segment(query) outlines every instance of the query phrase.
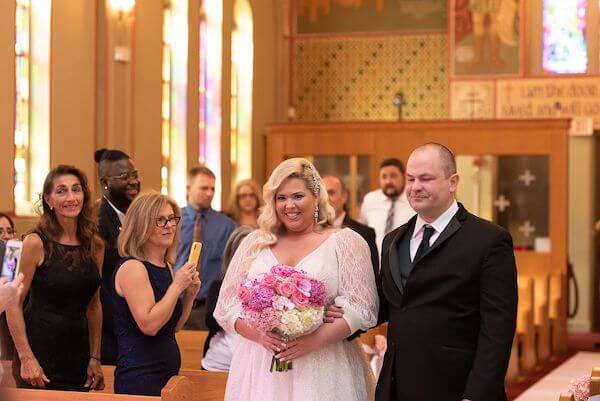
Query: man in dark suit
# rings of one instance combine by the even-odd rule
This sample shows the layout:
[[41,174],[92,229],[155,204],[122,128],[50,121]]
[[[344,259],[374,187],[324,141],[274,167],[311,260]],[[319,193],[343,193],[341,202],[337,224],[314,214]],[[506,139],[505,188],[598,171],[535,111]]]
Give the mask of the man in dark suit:
[[101,301],[103,309],[103,321],[101,351],[102,364],[115,365],[117,356],[117,346],[116,337],[113,332],[112,314],[109,308],[110,304],[110,281],[120,258],[117,247],[117,241],[126,211],[133,200],[140,193],[140,180],[133,161],[127,154],[118,150],[101,149],[95,152],[95,160],[98,164],[98,170],[103,196],[99,204],[98,217],[98,223],[99,233],[105,243],[105,250],[102,271]]
[[504,382],[516,324],[517,296],[516,268],[510,234],[502,228],[471,214],[454,199],[459,180],[453,154],[441,144],[427,144],[413,151],[407,163],[407,194],[411,207],[418,213],[408,223],[391,232],[385,237],[382,249],[382,265],[379,284],[381,306],[380,321],[388,321],[388,346],[376,391],[376,401],[507,401]]
[[329,197],[329,201],[335,211],[335,225],[338,227],[347,227],[358,233],[367,243],[369,247],[371,255],[371,259],[376,280],[379,275],[379,257],[376,242],[376,235],[374,229],[351,218],[347,212],[346,204],[348,199],[348,193],[347,189],[339,177],[333,176],[324,176],[322,181],[327,191]]

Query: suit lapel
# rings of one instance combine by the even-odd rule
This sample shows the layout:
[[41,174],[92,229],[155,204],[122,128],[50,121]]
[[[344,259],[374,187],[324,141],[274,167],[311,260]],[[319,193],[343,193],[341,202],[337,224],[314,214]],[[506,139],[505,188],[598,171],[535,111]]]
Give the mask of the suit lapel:
[[416,220],[416,217],[413,217],[408,223],[400,227],[396,233],[387,251],[389,256],[389,266],[390,272],[397,287],[401,294],[403,291],[401,283],[400,270],[400,261],[398,258],[398,246],[399,242],[408,232],[412,232],[412,229],[414,229],[414,224]]

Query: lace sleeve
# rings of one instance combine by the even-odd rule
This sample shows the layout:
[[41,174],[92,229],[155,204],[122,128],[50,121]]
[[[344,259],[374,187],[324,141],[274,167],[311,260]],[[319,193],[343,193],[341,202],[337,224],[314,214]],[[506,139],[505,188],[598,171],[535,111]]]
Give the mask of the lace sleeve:
[[339,295],[335,300],[336,304],[344,309],[344,318],[353,333],[359,330],[365,331],[376,325],[379,302],[369,248],[364,239],[351,229],[347,228],[337,233],[336,244],[336,251],[339,267]]
[[230,263],[224,278],[219,294],[218,300],[213,315],[223,329],[228,332],[235,333],[234,323],[241,315],[241,304],[237,297],[238,288],[241,281],[246,278],[247,272],[252,261],[250,254],[254,245],[257,241],[259,237],[258,231],[255,231],[251,233],[241,242]]

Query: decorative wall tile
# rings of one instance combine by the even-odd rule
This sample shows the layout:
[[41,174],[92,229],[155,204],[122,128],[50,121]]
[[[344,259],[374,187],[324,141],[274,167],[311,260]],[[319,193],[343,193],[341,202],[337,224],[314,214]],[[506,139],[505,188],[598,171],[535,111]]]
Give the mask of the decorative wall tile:
[[394,95],[400,90],[404,94],[403,119],[411,120],[445,119],[448,113],[447,35],[423,35],[368,38],[351,38],[303,39],[295,41],[293,78],[294,84],[294,104],[298,120],[398,120],[398,110],[393,104]]

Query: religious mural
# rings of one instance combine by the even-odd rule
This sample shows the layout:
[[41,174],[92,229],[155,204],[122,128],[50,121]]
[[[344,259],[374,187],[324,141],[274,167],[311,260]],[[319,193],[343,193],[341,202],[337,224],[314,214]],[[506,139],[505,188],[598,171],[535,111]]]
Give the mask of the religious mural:
[[521,73],[521,20],[520,16],[521,0],[452,0],[450,21],[451,47],[450,59],[453,70],[453,76],[460,77],[473,76],[516,75]]
[[447,26],[447,0],[310,0],[296,0],[296,33],[301,34],[319,34],[373,32],[408,32],[445,31]]

